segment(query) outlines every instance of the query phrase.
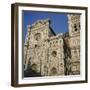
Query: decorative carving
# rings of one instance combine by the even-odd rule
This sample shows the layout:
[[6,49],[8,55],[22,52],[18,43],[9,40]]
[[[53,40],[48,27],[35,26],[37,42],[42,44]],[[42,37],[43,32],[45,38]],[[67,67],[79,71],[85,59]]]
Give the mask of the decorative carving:
[[31,68],[33,68],[31,69],[37,72],[37,64],[32,64]]

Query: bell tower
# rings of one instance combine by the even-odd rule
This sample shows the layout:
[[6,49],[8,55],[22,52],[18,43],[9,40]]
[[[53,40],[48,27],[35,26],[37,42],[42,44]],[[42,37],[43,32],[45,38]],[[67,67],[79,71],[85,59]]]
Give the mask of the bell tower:
[[80,73],[80,14],[68,14],[68,23],[69,37],[69,42],[71,54],[70,66],[70,70],[69,74],[74,75],[79,75]]

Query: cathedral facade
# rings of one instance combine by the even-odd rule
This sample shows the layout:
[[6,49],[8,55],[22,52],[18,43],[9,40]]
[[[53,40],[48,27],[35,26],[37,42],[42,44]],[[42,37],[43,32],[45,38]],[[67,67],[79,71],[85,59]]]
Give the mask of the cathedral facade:
[[27,27],[27,33],[24,45],[24,71],[26,71],[30,69],[38,73],[42,76],[53,76],[70,75],[80,75],[80,15],[73,14],[69,14],[67,15],[68,19],[68,32],[66,33],[61,33],[56,35],[55,33],[50,26],[51,21],[49,20],[51,19],[39,20],[35,22],[35,23],[30,26],[29,24]]

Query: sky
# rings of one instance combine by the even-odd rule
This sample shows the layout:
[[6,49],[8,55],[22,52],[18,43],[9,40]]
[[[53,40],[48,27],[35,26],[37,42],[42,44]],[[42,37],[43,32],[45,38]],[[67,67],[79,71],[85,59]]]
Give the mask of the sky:
[[38,20],[43,20],[49,18],[51,20],[51,24],[50,25],[53,30],[56,34],[60,33],[64,33],[68,31],[68,25],[67,20],[68,22],[67,14],[65,13],[55,13],[57,12],[53,13],[55,12],[50,12],[36,11],[23,11],[23,26],[24,30],[23,28],[24,32],[24,39],[25,41],[25,37],[27,32],[27,25],[31,24],[29,25],[31,25]]

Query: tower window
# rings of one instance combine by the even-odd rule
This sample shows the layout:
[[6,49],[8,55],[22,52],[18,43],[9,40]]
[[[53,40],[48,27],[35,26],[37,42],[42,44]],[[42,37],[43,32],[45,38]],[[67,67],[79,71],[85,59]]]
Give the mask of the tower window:
[[75,29],[77,27],[75,23],[74,26]]
[[80,27],[80,22],[79,24],[79,29]]
[[80,25],[80,21],[79,24],[79,30],[81,28]]
[[77,31],[77,28],[74,30]]
[[78,25],[74,24],[74,30],[77,31],[78,29],[77,30],[77,26]]

